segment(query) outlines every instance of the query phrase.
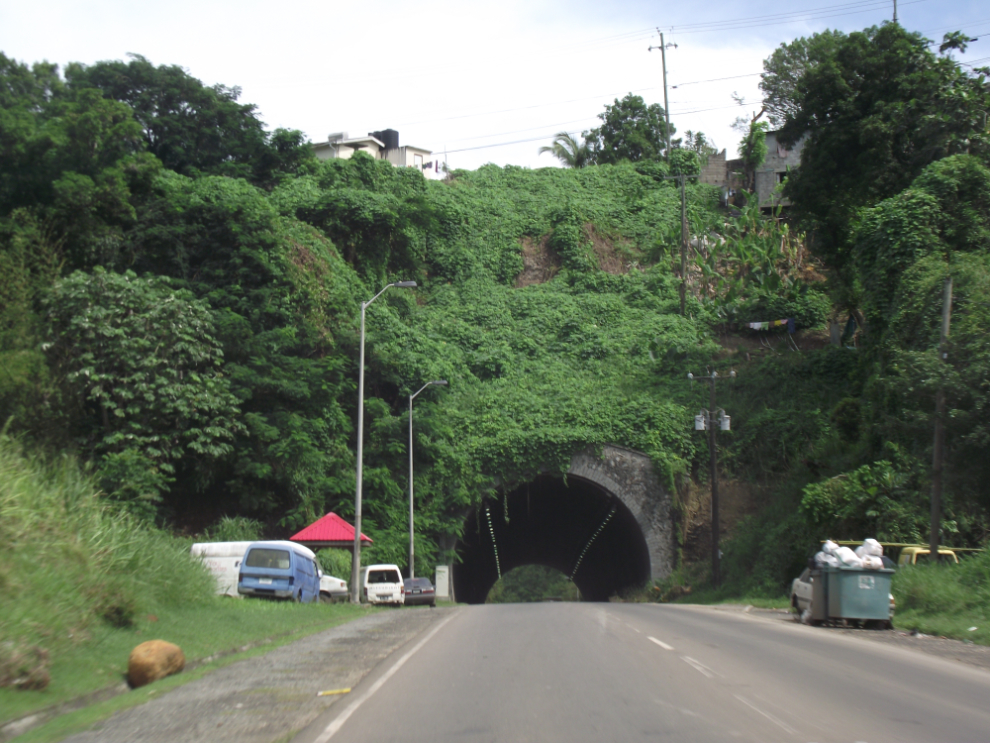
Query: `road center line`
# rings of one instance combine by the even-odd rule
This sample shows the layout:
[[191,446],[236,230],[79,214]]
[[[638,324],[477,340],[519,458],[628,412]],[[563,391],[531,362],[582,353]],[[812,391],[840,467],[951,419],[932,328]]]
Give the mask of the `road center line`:
[[774,716],[760,709],[740,695],[734,695],[737,699],[745,704],[777,725],[790,734],[797,735],[797,731],[784,723]]
[[674,648],[666,643],[651,636],[648,636],[648,639],[661,647],[666,650],[673,650]]
[[331,739],[355,711],[376,692],[421,648],[446,624],[460,612],[454,612],[439,624],[425,637],[403,656],[377,680],[372,685],[367,691],[351,703],[343,712],[330,722],[321,734],[314,739],[314,743],[325,743]]
[[689,656],[680,656],[683,660],[708,678],[713,678],[713,672],[708,667]]

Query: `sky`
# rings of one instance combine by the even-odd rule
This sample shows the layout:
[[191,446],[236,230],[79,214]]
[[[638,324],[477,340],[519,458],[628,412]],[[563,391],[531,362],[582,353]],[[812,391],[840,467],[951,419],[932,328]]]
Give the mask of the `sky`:
[[[391,127],[399,132],[401,144],[427,148],[452,168],[475,169],[486,163],[536,168],[559,165],[551,155],[537,152],[560,131],[577,134],[597,125],[604,107],[631,92],[662,106],[664,99],[660,31],[666,45],[670,121],[679,133],[699,130],[733,157],[739,138],[731,123],[760,109],[759,80],[763,60],[782,43],[830,28],[851,32],[892,19],[894,0],[795,0],[776,6],[712,0],[703,3],[626,0],[506,0],[496,3],[467,0],[380,0],[366,5],[328,0],[284,0],[279,4],[254,0],[176,0],[160,5],[123,0],[19,2],[0,0],[0,52],[21,62],[90,63],[141,54],[157,65],[178,65],[204,83],[240,87],[242,102],[255,104],[267,128],[300,129],[315,143],[338,131],[356,136]],[[990,7],[985,0],[897,0],[898,22],[937,41],[946,31],[961,30],[978,39],[957,60],[990,65]]]

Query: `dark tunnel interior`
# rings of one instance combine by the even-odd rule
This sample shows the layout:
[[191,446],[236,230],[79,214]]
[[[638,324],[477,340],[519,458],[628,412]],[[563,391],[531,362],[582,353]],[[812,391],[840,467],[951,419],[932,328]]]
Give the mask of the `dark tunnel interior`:
[[649,551],[640,528],[631,512],[618,498],[592,482],[571,476],[566,478],[542,476],[513,490],[503,498],[487,500],[467,517],[463,536],[456,545],[460,561],[454,565],[453,576],[455,596],[458,601],[474,604],[483,602],[501,574],[526,564],[538,564],[551,567],[572,578],[585,600],[602,601],[626,588],[642,586],[651,576]]

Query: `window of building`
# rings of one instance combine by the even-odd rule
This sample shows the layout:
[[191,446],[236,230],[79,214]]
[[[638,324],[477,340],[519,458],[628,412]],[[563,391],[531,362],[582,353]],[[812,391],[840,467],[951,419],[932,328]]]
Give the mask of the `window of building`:
[[423,162],[423,155],[419,154],[414,154],[414,165],[422,170]]

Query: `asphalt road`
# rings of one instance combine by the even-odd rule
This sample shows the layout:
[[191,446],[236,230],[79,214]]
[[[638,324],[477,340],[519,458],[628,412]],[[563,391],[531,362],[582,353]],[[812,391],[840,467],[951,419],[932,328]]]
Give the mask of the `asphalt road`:
[[444,617],[381,663],[349,695],[329,708],[295,738],[296,743],[495,741],[566,743],[649,740],[690,741],[801,741],[808,742],[990,741],[990,673],[982,669],[902,648],[770,618],[696,607],[666,605],[549,603],[463,607]]

